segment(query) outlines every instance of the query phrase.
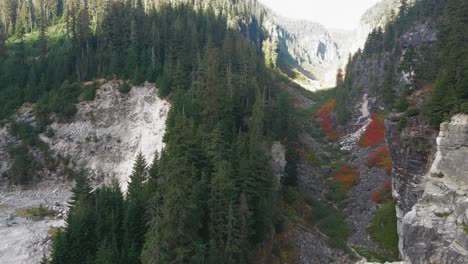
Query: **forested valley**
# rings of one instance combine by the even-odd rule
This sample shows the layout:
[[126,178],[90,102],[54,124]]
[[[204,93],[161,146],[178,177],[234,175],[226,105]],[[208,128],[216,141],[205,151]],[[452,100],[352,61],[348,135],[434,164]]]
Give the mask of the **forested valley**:
[[[41,181],[36,174],[40,166],[35,148],[48,158],[52,151],[42,139],[55,137],[51,124],[72,122],[79,110],[77,104],[97,100],[102,85],[108,83],[118,85],[118,93],[123,97],[146,83],[154,84],[159,97],[170,103],[164,135],[164,149],[149,160],[140,152],[134,162],[126,191],[117,179],[97,185],[86,168],[66,171],[68,179],[75,182],[63,226],[54,230],[50,254],[45,254],[40,262],[53,264],[94,263],[262,263],[300,263],[302,255],[332,263],[351,263],[364,257],[371,261],[396,261],[402,258],[397,227],[397,207],[402,203],[394,188],[395,160],[403,157],[403,151],[391,156],[388,116],[399,115],[397,133],[427,124],[433,134],[454,115],[468,113],[467,44],[467,4],[465,0],[440,0],[402,1],[385,16],[386,23],[372,30],[362,48],[349,56],[348,63],[336,72],[336,87],[316,92],[307,91],[294,83],[293,67],[299,63],[280,51],[279,45],[264,28],[266,9],[255,0],[179,0],[0,0],[0,123],[20,142],[7,148],[13,158],[11,170],[0,178],[27,188]],[[284,165],[282,177],[277,178],[272,165],[272,147],[284,148]],[[32,109],[34,125],[18,122],[15,113],[24,108]],[[404,145],[424,152],[422,144],[413,147],[408,135]],[[423,31],[427,34],[419,39],[411,37]],[[51,158],[45,166],[56,168]],[[444,219],[449,215],[437,212],[436,216]],[[314,236],[301,236],[303,232]]]
[[[34,112],[40,122],[34,129],[24,133],[35,135],[44,131],[51,115],[65,121],[76,112],[75,104],[82,95],[87,100],[93,100],[96,86],[81,83],[101,78],[126,80],[121,89],[124,93],[128,84],[139,84],[145,81],[156,82],[161,97],[167,97],[172,103],[165,136],[166,148],[150,165],[139,155],[130,180],[127,194],[123,194],[117,184],[93,190],[85,172],[76,173],[76,181],[66,227],[56,235],[50,263],[224,263],[239,263],[246,262],[255,245],[271,235],[278,187],[272,178],[265,150],[267,140],[283,139],[289,136],[294,145],[294,130],[293,119],[288,117],[289,106],[287,96],[274,83],[279,76],[265,66],[261,49],[243,33],[229,28],[224,14],[213,8],[198,8],[191,3],[174,5],[161,3],[143,6],[143,1],[24,1],[8,0],[1,3],[2,15],[1,59],[0,66],[1,118],[5,118],[25,102],[34,103]],[[261,35],[261,29],[254,25],[249,30],[256,34]],[[291,167],[288,177],[294,178],[295,170]]]

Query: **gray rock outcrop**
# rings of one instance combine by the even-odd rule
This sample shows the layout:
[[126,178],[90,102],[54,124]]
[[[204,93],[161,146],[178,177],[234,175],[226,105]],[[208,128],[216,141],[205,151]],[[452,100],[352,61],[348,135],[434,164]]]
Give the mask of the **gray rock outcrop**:
[[441,124],[440,131],[436,140],[431,129],[422,125],[410,127],[399,133],[395,132],[393,123],[397,117],[390,117],[387,123],[387,138],[394,162],[393,179],[394,194],[397,210],[400,254],[406,262],[415,264],[424,263],[468,263],[468,235],[466,231],[468,223],[468,114],[459,114],[452,117],[451,121]]
[[136,155],[140,152],[144,155],[148,163],[152,161],[156,153],[161,151],[163,147],[163,137],[165,133],[165,123],[170,106],[168,102],[157,97],[157,90],[152,84],[146,83],[140,87],[133,87],[131,91],[125,95],[118,92],[119,82],[111,82],[102,86],[98,91],[95,100],[91,102],[83,102],[77,105],[78,112],[70,123],[52,123],[51,128],[56,132],[53,138],[42,137],[42,140],[49,144],[52,149],[63,157],[68,157],[80,167],[89,169],[96,180],[106,182],[114,176],[118,179],[123,189],[125,189]]

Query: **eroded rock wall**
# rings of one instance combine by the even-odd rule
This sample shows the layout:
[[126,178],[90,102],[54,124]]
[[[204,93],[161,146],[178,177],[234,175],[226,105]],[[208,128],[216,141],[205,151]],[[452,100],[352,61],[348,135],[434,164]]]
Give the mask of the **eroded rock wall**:
[[126,189],[128,178],[131,173],[134,160],[140,151],[144,156],[149,164],[156,153],[161,151],[163,147],[163,137],[165,133],[165,124],[170,106],[168,102],[157,97],[157,90],[152,84],[146,83],[142,86],[134,87],[129,93],[125,95],[118,92],[119,82],[111,82],[102,86],[98,91],[95,100],[91,102],[83,102],[78,105],[78,112],[72,121],[68,123],[55,123],[50,126],[55,132],[55,136],[51,138],[42,138],[55,152],[76,162],[77,166],[88,169],[97,180],[106,182],[114,176],[118,179],[123,189]]
[[423,124],[413,124],[399,132],[395,125],[398,115],[392,115],[387,122],[387,138],[394,163],[393,174],[393,187],[397,210],[400,253],[403,259],[409,263],[468,263],[468,234],[465,230],[468,224],[468,114],[459,114],[452,117],[451,122],[446,122],[441,125],[437,138],[435,131]]

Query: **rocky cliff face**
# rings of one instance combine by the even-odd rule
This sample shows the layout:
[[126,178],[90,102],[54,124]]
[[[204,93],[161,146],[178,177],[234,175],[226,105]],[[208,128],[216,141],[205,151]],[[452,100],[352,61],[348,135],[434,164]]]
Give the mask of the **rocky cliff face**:
[[397,206],[398,228],[400,239],[399,247],[401,256],[409,263],[468,263],[468,234],[466,230],[468,222],[468,162],[468,115],[460,114],[453,117],[451,122],[442,123],[437,139],[435,131],[424,125],[414,124],[399,133],[395,125],[398,116],[391,116],[387,122],[387,138],[394,163],[393,174],[393,180],[394,196]]
[[[467,144],[468,134],[468,115],[459,114],[452,117],[451,121],[442,124],[439,132],[431,127],[423,115],[411,116],[406,113],[392,113],[387,116],[385,123],[386,141],[393,161],[392,180],[392,192],[397,211],[400,256],[405,263],[468,263],[467,195],[468,191],[468,152]],[[437,42],[437,30],[435,20],[425,19],[417,22],[398,38],[398,58],[392,58],[389,53],[382,52],[376,56],[357,55],[351,69],[352,81],[350,95],[355,104],[349,106],[353,114],[352,121],[341,130],[350,134],[341,141],[345,148],[355,151],[352,144],[355,134],[359,134],[358,128],[365,129],[365,123],[358,117],[367,115],[362,109],[365,95],[367,107],[371,113],[380,112],[384,109],[382,88],[387,75],[385,66],[391,63],[397,70],[408,47],[412,46],[418,52],[425,48],[431,48]],[[394,93],[401,95],[401,88],[408,87],[411,95],[407,97],[410,108],[422,109],[427,95],[431,89],[431,85],[417,86],[404,74],[398,72],[394,79]],[[358,181],[356,187],[361,186]]]
[[170,103],[157,97],[157,90],[152,84],[146,83],[142,86],[135,87],[126,95],[118,93],[118,82],[111,82],[102,86],[97,93],[97,99],[91,102],[84,102],[79,104],[77,113],[70,123],[52,123],[51,128],[56,132],[53,138],[42,137],[42,140],[49,144],[56,153],[60,153],[64,157],[70,157],[79,167],[83,167],[89,170],[96,180],[105,182],[113,177],[117,178],[125,191],[135,158],[140,151],[148,162],[152,161],[156,153],[161,151],[163,147],[162,141],[165,131],[165,125]]
[[[143,153],[149,163],[154,157],[164,146],[162,141],[165,131],[165,124],[170,106],[169,102],[157,97],[157,88],[152,84],[146,83],[141,86],[133,87],[128,94],[122,94],[118,91],[119,83],[114,80],[99,87],[94,101],[81,102],[77,105],[78,111],[74,118],[66,123],[53,122],[49,127],[54,131],[53,136],[40,135],[41,140],[48,144],[50,151],[45,154],[31,147],[29,151],[33,154],[35,161],[42,163],[48,158],[56,163],[49,169],[46,165],[37,173],[42,182],[24,189],[8,185],[5,177],[0,178],[0,263],[10,264],[17,263],[38,263],[43,254],[48,254],[54,227],[63,226],[68,205],[67,204],[73,184],[67,178],[67,169],[77,170],[82,168],[89,170],[95,184],[107,183],[115,176],[125,191],[135,157],[139,152]],[[20,142],[9,133],[8,125],[0,128],[0,174],[9,174],[14,159],[8,148]],[[24,122],[33,126],[37,123],[30,107],[24,111],[14,116],[17,122]],[[38,219],[22,214],[24,210],[41,208],[53,211],[53,215]]]
[[411,118],[407,127],[400,131],[398,124],[401,118],[405,118],[403,113],[391,114],[386,121],[386,137],[393,163],[392,177],[393,189],[393,195],[396,201],[397,215],[399,219],[411,210],[421,196],[423,190],[420,185],[424,176],[429,169],[433,154],[435,153],[435,144],[436,132],[428,124],[417,118]]

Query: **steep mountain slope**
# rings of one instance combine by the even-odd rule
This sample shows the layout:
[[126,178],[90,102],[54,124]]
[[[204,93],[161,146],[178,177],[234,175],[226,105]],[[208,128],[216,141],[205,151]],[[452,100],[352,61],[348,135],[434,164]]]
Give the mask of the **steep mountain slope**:
[[368,9],[363,15],[361,19],[361,25],[368,25],[371,30],[375,28],[381,27],[385,27],[391,20],[395,18],[396,14],[398,14],[398,8],[400,5],[401,0],[382,0],[374,5],[374,6]]
[[[69,1],[66,14],[54,14],[55,18],[28,34],[8,30],[9,37],[0,65],[2,116],[12,118],[4,122],[14,139],[2,143],[15,145],[2,150],[8,153],[9,172],[3,175],[2,184],[37,184],[41,181],[65,181],[73,177],[75,182],[70,199],[65,226],[56,233],[50,263],[83,263],[91,261],[111,263],[168,263],[179,262],[250,263],[263,242],[280,230],[274,225],[279,187],[271,171],[269,144],[295,133],[285,113],[289,112],[288,98],[276,84],[281,77],[266,67],[259,42],[263,32],[253,24],[239,24],[240,30],[231,28],[227,16],[217,15],[218,9],[200,9],[181,4],[159,6],[146,11],[142,1],[95,1],[106,7],[89,5],[86,1]],[[49,219],[53,214],[49,208],[24,208],[29,213]],[[86,168],[105,175],[106,185],[96,188],[98,182],[87,173]],[[155,96],[171,101],[164,137],[159,134],[168,104]],[[128,182],[127,193],[123,193],[119,182],[108,178],[113,174]],[[30,123],[15,119],[15,113],[28,108],[26,118]],[[131,89],[132,83],[139,87],[145,80],[157,82],[157,94],[153,85],[144,85],[137,90]],[[130,175],[125,175],[135,153],[140,150]],[[144,156],[153,154],[165,144],[159,160]],[[21,17],[15,26],[25,22],[27,17]],[[98,81],[104,79],[106,84],[100,86]],[[43,168],[44,175],[35,172]]]
[[[468,36],[462,29],[468,26],[464,17],[468,9],[466,1],[427,1],[418,1],[410,6],[401,5],[397,16],[381,30],[375,30],[370,34],[363,51],[355,54],[346,68],[346,75],[342,89],[344,97],[339,97],[337,105],[345,105],[345,102],[358,101],[364,97],[368,98],[370,112],[387,116],[385,123],[385,137],[393,163],[391,176],[393,197],[395,202],[398,228],[400,256],[409,263],[465,263],[468,254],[466,241],[467,235],[465,231],[467,210],[463,196],[466,192],[467,178],[464,160],[468,154],[466,146],[466,116],[468,98],[466,92],[466,66],[467,50],[464,44]],[[356,104],[337,112],[338,121],[347,119],[339,116],[348,111],[352,117],[340,131],[353,132],[358,130],[349,125],[358,123],[361,104]]]
[[[2,35],[0,45],[0,97],[2,125],[0,143],[1,184],[39,184],[29,192],[16,191],[11,185],[0,193],[0,215],[8,219],[0,231],[7,239],[2,241],[7,248],[27,248],[22,255],[5,254],[7,262],[37,260],[55,237],[50,263],[286,263],[351,263],[362,256],[374,261],[403,259],[414,264],[432,261],[466,263],[467,236],[465,159],[467,155],[466,79],[464,67],[466,58],[466,4],[460,0],[418,2],[414,7],[399,6],[399,14],[381,29],[372,30],[363,48],[350,59],[345,74],[334,72],[351,50],[360,45],[345,32],[331,32],[318,24],[281,18],[255,1],[100,1],[66,1],[66,13],[57,6],[48,10],[39,10],[36,1],[7,0],[1,4]],[[272,69],[276,67],[286,71],[293,69],[324,84],[328,78],[336,79],[336,89],[314,93],[306,92]],[[394,6],[388,1],[364,22],[373,25],[385,25],[381,18]],[[67,225],[59,230],[47,228],[62,225],[65,212]],[[15,231],[25,235],[25,240],[17,240]],[[164,147],[159,160],[152,157]],[[120,188],[128,183],[126,195]],[[74,188],[67,180],[75,177]],[[93,170],[90,176],[80,168]],[[41,21],[32,14],[42,14]],[[71,195],[67,210],[65,200]]]

